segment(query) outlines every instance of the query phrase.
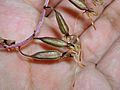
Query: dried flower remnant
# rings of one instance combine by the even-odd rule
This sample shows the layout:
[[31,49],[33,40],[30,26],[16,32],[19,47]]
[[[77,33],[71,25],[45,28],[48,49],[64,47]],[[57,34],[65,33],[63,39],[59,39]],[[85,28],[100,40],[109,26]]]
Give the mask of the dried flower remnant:
[[5,46],[10,46],[14,44],[15,44],[15,40],[11,40],[5,39],[1,37],[0,38],[0,45]]
[[78,8],[78,9],[86,11],[83,13],[86,13],[88,16],[94,29],[95,31],[96,29],[95,25],[91,17],[93,16],[97,16],[97,14],[93,9],[88,7],[85,2],[85,0],[69,0],[72,4]]
[[93,4],[96,6],[98,4],[102,5],[104,2],[103,0],[92,0]]

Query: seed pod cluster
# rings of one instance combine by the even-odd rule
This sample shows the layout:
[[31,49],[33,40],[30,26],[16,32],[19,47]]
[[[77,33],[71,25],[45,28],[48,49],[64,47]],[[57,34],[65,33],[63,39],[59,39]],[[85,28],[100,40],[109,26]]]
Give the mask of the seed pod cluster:
[[[56,20],[58,24],[59,28],[61,32],[65,37],[67,39],[60,39],[52,37],[34,37],[33,40],[39,40],[43,42],[52,46],[54,46],[60,48],[65,48],[68,50],[64,52],[62,52],[55,50],[49,50],[37,52],[31,55],[24,54],[21,50],[19,47],[19,49],[20,53],[25,56],[30,57],[34,59],[41,60],[53,60],[60,59],[62,57],[71,57],[76,60],[74,61],[77,62],[80,66],[84,66],[79,64],[81,63],[81,59],[80,61],[81,57],[80,59],[81,56],[81,48],[78,38],[79,40],[78,36],[74,35],[70,35],[69,32],[69,28],[66,22],[61,14],[61,13],[56,10],[55,9],[48,6],[49,7],[43,7],[46,8],[51,8],[53,10],[54,10],[56,18]],[[79,8],[79,9],[84,10],[91,12],[89,8],[88,9],[86,5],[83,1],[82,3],[82,0],[68,0],[72,3]]]
[[[63,53],[56,50],[50,50],[42,51],[35,53],[31,55],[24,54],[21,50],[19,47],[19,49],[20,53],[25,56],[30,57],[34,59],[44,60],[43,59],[47,60],[45,59],[50,60],[55,60],[65,56],[70,57],[71,57],[72,54],[70,54],[74,52],[72,51],[76,52],[76,50],[77,50],[75,46],[76,46],[77,40],[76,36],[72,35],[69,34],[69,28],[65,21],[63,17],[59,12],[54,9],[53,9],[55,12],[57,22],[60,30],[63,35],[67,37],[67,40],[66,41],[61,39],[50,37],[34,37],[34,40],[40,40],[45,43],[56,47],[67,48],[68,50],[68,52],[64,51],[66,52],[63,52]],[[48,8],[50,8],[49,6]]]

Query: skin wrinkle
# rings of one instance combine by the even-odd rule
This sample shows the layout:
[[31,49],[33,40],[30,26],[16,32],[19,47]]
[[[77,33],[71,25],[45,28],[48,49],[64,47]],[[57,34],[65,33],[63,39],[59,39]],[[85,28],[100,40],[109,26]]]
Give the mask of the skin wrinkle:
[[98,63],[102,62],[101,61],[107,54],[114,45],[114,43],[120,38],[120,34],[119,36],[110,46],[103,55],[100,59],[99,62],[96,63]]
[[[112,44],[110,48],[109,46],[108,52],[107,50],[106,52],[102,58],[102,59],[106,57],[105,56],[112,50],[110,49],[113,49],[116,42],[118,42],[119,38],[120,40],[120,35]],[[101,74],[102,73],[107,77],[110,82],[113,82],[115,81],[108,78],[109,76],[104,74],[101,70]],[[112,83],[111,84],[111,86],[113,86]],[[114,21],[116,21],[115,19]],[[100,62],[99,61],[99,63],[100,63]],[[115,88],[115,90],[116,90],[116,89]]]
[[[109,51],[110,53],[110,51],[112,48],[115,42],[118,42],[116,41],[120,38],[120,34],[118,38],[116,38],[116,39],[111,45],[108,49],[103,55],[101,59],[98,63],[100,63],[101,60],[106,56]],[[103,73],[100,69],[96,67],[105,77],[108,77],[108,76]],[[107,20],[109,20],[111,24],[115,21],[114,19],[112,23],[109,19]],[[109,81],[111,81],[107,78],[106,78],[108,82]],[[110,86],[112,86],[111,82],[110,84],[109,82]],[[113,82],[113,81],[112,80],[112,82]]]
[[[119,25],[119,23],[117,23],[118,19],[118,18],[120,15],[120,13],[112,11],[112,12],[115,13],[110,16],[108,15],[112,13],[107,12],[109,13],[105,14],[107,19],[108,19],[111,24],[112,27],[113,25],[113,30],[117,30],[116,26],[117,28]],[[119,30],[118,29],[118,31],[119,31]]]
[[[86,80],[84,80],[84,77],[87,77],[88,79],[90,79],[91,82],[90,84],[88,83],[87,86],[84,87],[89,87],[89,89],[87,89],[87,90],[91,90],[91,86],[89,85],[92,84],[93,81],[91,81],[92,78],[94,80],[98,79],[99,77],[101,77],[101,79],[103,79],[105,81],[105,83],[107,83],[108,86],[109,86],[109,84],[108,81],[106,80],[106,77],[96,69],[96,67],[94,66],[94,64],[91,63],[92,65],[85,68],[85,70],[84,71],[82,71],[83,73],[78,73],[81,74],[81,76],[77,78],[80,78],[80,80],[77,80],[77,82],[80,82],[81,81],[80,85],[82,82],[81,80],[83,80],[83,82],[86,82],[87,83]],[[93,78],[94,77],[94,74],[93,75],[90,75],[90,78],[87,77],[87,76],[89,76],[88,74],[91,72],[95,73],[95,76],[97,76],[97,77]],[[86,90],[85,88],[84,88],[80,90]],[[97,89],[92,89],[92,90],[97,90]],[[99,84],[99,82],[95,82]],[[83,74],[83,73],[86,73],[86,74]],[[95,72],[97,72],[96,74]],[[78,88],[77,90],[79,90]],[[110,90],[112,90],[111,88]],[[88,72],[85,72],[88,71]],[[87,74],[87,73],[89,73]],[[77,83],[77,84],[79,84]],[[83,85],[84,86],[84,85]],[[75,89],[76,90],[76,89]]]
[[[120,38],[120,34],[117,39],[116,37],[116,39],[106,51],[103,55],[103,57],[102,55],[98,63],[100,63],[100,62],[107,54],[114,45],[114,43]],[[113,0],[111,4],[114,3],[114,0]],[[111,26],[113,22],[108,21],[111,23]],[[109,16],[105,16],[103,17],[107,17]],[[107,5],[107,7],[106,10],[108,7]],[[107,19],[109,20],[108,17]],[[116,21],[115,19],[114,21]],[[116,14],[117,14],[117,13],[116,12]],[[105,13],[105,15],[106,15],[106,14]]]
[[[119,89],[115,89],[114,84],[113,86],[113,81],[115,84],[115,80],[111,79],[112,77],[108,75],[101,70],[99,66],[96,67],[99,72],[100,72],[105,76],[107,81],[108,81],[110,86],[111,86],[112,90],[117,90]],[[112,48],[113,47],[114,49],[113,45],[110,50],[109,48],[109,52]],[[118,41],[117,39],[115,43]],[[99,63],[100,63],[100,62],[99,61]],[[116,82],[116,84],[117,84],[117,83]]]
[[[119,61],[119,56],[120,50],[119,48],[120,38],[114,43],[114,45],[110,50],[110,51],[106,57],[104,57],[109,59],[109,58],[113,61],[107,62],[109,64],[104,63],[106,64],[102,63],[104,64],[103,68],[107,68],[106,71],[102,71],[106,74],[108,73],[105,72],[108,72],[108,70],[112,70],[113,71],[109,71],[109,73],[111,73],[107,75],[111,76],[113,79],[118,79],[115,77],[119,75],[119,69],[120,71],[119,65],[118,61],[119,63],[118,59]],[[113,67],[110,67],[114,64],[111,62],[115,61],[113,60],[117,61],[115,66]],[[100,69],[101,64],[98,66]],[[110,57],[108,57],[109,54]],[[102,70],[101,68],[100,70]],[[114,73],[115,71],[115,75]],[[115,54],[115,55],[114,56],[114,54]],[[108,61],[109,61],[109,60],[108,59]],[[102,61],[101,60],[101,62],[102,62]],[[116,72],[116,70],[117,70],[117,71]],[[117,74],[117,75],[116,76],[116,74]],[[118,82],[118,84],[119,84],[119,83]],[[118,50],[118,49],[119,49],[119,50]],[[113,70],[112,69],[113,68]]]
[[100,72],[100,74],[102,74],[104,78],[107,82],[111,89],[112,90],[113,90],[112,86],[108,79],[107,77],[106,79],[106,75],[100,71],[97,67],[95,67],[98,72]]
[[97,64],[96,67],[95,67],[97,71],[101,73],[105,78],[104,78],[108,83],[111,88],[111,90],[113,90],[112,85],[109,81],[109,79],[105,77],[110,77],[106,75],[97,67]]
[[[108,48],[108,50],[106,50],[106,52],[102,55],[104,56],[99,57],[88,47],[87,47],[90,52],[94,55],[96,59],[99,59],[97,61],[101,61],[101,59],[105,56],[108,51],[109,53],[109,48],[110,49],[112,45]],[[103,8],[103,10],[99,17],[95,20],[95,22],[99,20],[101,17],[102,15],[103,17],[102,13],[103,15],[104,13],[108,8],[109,7],[110,7],[115,0],[111,1],[105,8],[104,10]],[[114,44],[115,40],[114,42],[111,44]],[[85,31],[83,34],[84,36]],[[117,40],[119,37],[116,39]],[[96,62],[98,63],[100,62]],[[90,28],[90,27],[89,26],[89,28]],[[81,37],[82,37],[82,36],[81,35]],[[82,46],[83,46],[83,45],[82,44]]]

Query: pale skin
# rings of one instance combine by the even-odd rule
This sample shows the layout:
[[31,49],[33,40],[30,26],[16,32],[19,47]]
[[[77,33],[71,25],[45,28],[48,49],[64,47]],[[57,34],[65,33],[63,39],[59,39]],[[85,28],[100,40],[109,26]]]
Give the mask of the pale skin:
[[[73,88],[73,81],[75,73],[76,68],[75,69],[76,64],[69,59],[61,59],[61,61],[52,63],[52,61],[44,62],[33,62],[29,63],[24,60],[30,60],[20,54],[16,51],[12,51],[0,50],[0,90],[73,90],[119,90],[120,88],[120,60],[120,38],[119,40],[120,32],[119,34],[120,25],[119,27],[120,19],[119,21],[120,15],[120,5],[119,7],[120,1],[118,0],[114,0],[110,5],[111,0],[105,0],[104,5],[95,8],[98,12],[103,14],[99,17],[95,23],[96,31],[91,27],[88,28],[87,27],[90,23],[85,15],[81,17],[77,15],[82,15],[80,10],[76,8],[66,0],[60,2],[56,8],[64,17],[70,28],[70,33],[75,33],[80,34],[84,29],[82,28],[87,28],[83,35],[82,33],[81,40],[83,56],[83,61],[86,66],[82,69],[78,67],[77,68],[79,72],[76,77],[76,82]],[[0,0],[0,29],[2,33],[0,33],[0,37],[5,37],[19,42],[23,40],[33,33],[34,29],[37,24],[42,6],[41,5],[45,2],[41,0],[32,1],[32,0],[21,1],[23,0]],[[45,18],[44,24],[39,35],[40,36],[51,36],[60,38],[62,35],[60,32],[55,19],[55,13],[50,13],[49,17]],[[29,44],[22,50],[26,53],[31,54],[35,52],[49,49],[55,49],[45,44],[41,44],[37,41]],[[57,2],[59,2],[58,0],[54,0],[49,4],[52,6],[56,5]],[[108,5],[104,12],[101,11]],[[78,18],[76,21],[76,16]]]

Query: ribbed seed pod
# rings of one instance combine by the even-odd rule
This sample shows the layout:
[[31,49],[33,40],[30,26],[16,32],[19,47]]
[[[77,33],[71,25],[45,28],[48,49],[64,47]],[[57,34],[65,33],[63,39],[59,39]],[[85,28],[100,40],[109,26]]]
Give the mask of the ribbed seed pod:
[[59,59],[61,56],[62,58],[62,53],[58,51],[54,50],[46,50],[48,51],[44,51],[38,52],[30,56],[31,57],[37,59],[54,59],[52,60]]
[[81,10],[84,10],[89,12],[93,12],[93,10],[89,9],[85,3],[85,1],[83,0],[69,0],[71,3]]
[[63,17],[58,11],[54,10],[56,15],[56,18],[60,31],[67,36],[69,35],[69,28]]
[[68,45],[68,43],[60,39],[55,38],[51,37],[44,37],[40,38],[33,38],[36,39],[43,41],[45,43],[49,44],[53,46],[60,47],[67,47]]

